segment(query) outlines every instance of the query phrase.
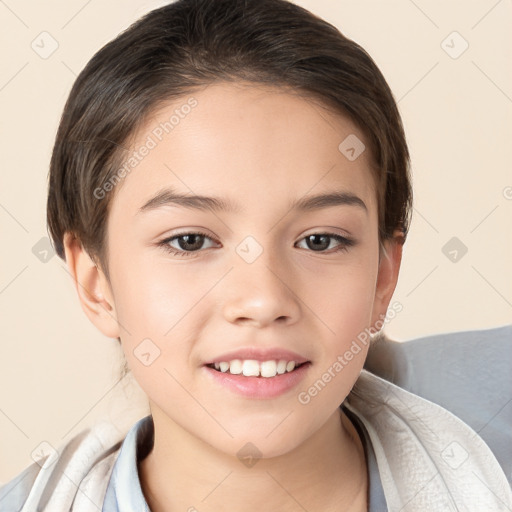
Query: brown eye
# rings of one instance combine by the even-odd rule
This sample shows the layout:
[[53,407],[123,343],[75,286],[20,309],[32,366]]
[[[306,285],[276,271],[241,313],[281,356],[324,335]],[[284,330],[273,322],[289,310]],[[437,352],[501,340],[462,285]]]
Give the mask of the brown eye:
[[[196,253],[200,252],[204,248],[205,241],[209,241],[214,242],[213,239],[206,234],[201,232],[192,232],[188,233],[184,233],[172,236],[165,239],[157,244],[162,247],[167,251],[174,255],[183,257],[192,256]],[[207,249],[214,245],[210,245]]]
[[186,235],[181,235],[176,238],[178,244],[182,250],[187,251],[196,251],[200,249],[204,242],[205,236],[198,234],[188,234]]
[[335,253],[342,251],[347,251],[349,247],[355,245],[355,241],[334,233],[316,233],[308,235],[301,240],[306,240],[306,246],[314,252],[324,252],[331,246],[332,240],[338,244],[334,246],[335,250],[330,252]]
[[312,234],[304,238],[307,242],[308,247],[314,250],[324,250],[328,248],[330,244],[330,237],[327,235]]

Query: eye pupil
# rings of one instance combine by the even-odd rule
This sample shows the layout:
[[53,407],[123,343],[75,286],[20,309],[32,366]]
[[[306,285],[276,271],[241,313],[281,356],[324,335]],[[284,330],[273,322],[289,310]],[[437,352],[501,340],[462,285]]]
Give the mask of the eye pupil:
[[[307,237],[307,243],[310,248],[315,249],[325,249],[329,247],[329,239],[330,237],[326,235],[314,234]],[[316,240],[310,245],[310,243],[312,239]]]
[[[181,249],[185,250],[192,251],[200,249],[202,245],[204,240],[204,236],[197,234],[191,234],[187,235],[183,235],[178,238],[178,242]],[[184,240],[185,244],[182,243],[182,240]]]

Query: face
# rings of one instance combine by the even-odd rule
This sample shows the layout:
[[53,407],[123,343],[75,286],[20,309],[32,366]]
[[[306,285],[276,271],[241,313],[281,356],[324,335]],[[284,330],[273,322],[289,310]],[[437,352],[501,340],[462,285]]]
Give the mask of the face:
[[[113,324],[107,334],[119,338],[132,373],[149,398],[156,426],[193,436],[226,453],[235,454],[247,441],[252,443],[266,456],[280,455],[292,450],[322,428],[336,413],[361,371],[368,345],[354,340],[385,314],[396,280],[387,258],[379,259],[377,204],[368,150],[356,157],[341,144],[349,136],[365,143],[365,137],[352,122],[284,89],[237,83],[217,83],[160,109],[139,132],[131,150],[139,154],[116,189],[108,220],[108,246]],[[200,200],[191,196],[215,198]],[[187,198],[173,199],[172,194]]]

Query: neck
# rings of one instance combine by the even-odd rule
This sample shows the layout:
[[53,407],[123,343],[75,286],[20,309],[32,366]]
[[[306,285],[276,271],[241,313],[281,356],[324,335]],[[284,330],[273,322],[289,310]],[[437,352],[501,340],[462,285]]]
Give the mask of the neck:
[[168,418],[159,410],[152,411],[155,428],[154,446],[151,452],[139,465],[139,473],[142,489],[152,512],[168,512],[176,510],[193,511],[219,511],[242,510],[249,512],[267,509],[285,511],[306,510],[310,512],[335,510],[366,511],[367,477],[363,447],[354,426],[339,408],[320,430],[295,449],[281,456],[261,459],[250,467],[245,467],[238,459],[215,449],[189,434],[173,423],[169,425]]

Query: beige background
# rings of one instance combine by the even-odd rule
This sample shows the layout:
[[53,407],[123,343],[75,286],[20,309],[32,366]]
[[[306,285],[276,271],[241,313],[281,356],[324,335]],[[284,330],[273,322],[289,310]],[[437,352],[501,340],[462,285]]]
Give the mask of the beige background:
[[[402,341],[437,333],[495,327],[512,322],[512,155],[511,132],[512,110],[512,46],[511,42],[512,6],[509,0],[453,1],[398,0],[394,1],[297,0],[299,4],[331,22],[366,49],[384,73],[396,97],[404,121],[412,156],[415,205],[412,227],[405,249],[400,281],[393,300],[402,303],[403,311],[384,328],[389,337]],[[110,419],[123,432],[147,412],[143,393],[129,377],[119,383],[120,353],[115,342],[101,336],[83,314],[64,263],[56,256],[43,263],[40,259],[46,238],[45,213],[47,168],[59,117],[73,81],[92,54],[142,14],[166,2],[74,0],[48,2],[0,0],[2,63],[0,70],[1,139],[2,143],[0,203],[1,248],[0,289],[2,352],[0,363],[0,483],[8,480],[32,462],[31,454],[43,440],[56,447],[99,419]],[[454,263],[443,252],[443,247],[454,236],[469,250]],[[31,48],[46,37],[45,49],[51,48],[49,36],[39,36],[45,30],[58,42],[57,50],[44,60]],[[465,40],[470,46],[457,58],[453,58],[463,47]],[[463,39],[451,35],[456,30]]]

